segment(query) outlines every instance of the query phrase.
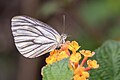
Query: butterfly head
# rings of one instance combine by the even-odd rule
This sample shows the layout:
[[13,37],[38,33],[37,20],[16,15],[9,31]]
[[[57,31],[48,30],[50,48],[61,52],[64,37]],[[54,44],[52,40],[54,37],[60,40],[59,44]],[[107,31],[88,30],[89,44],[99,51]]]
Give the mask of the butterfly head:
[[61,44],[65,43],[65,39],[67,38],[67,34],[61,34],[61,41],[60,39]]

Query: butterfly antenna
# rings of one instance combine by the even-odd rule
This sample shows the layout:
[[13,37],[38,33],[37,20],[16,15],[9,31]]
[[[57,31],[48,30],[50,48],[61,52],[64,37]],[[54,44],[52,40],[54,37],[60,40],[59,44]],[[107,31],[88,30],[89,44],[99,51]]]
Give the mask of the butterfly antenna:
[[65,25],[66,17],[67,16],[63,15],[63,35],[65,32]]

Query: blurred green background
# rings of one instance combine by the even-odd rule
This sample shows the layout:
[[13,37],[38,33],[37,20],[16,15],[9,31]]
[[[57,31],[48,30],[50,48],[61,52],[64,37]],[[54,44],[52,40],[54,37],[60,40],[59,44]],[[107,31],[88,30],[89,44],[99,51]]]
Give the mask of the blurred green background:
[[[74,40],[78,41],[81,46],[82,49],[87,49],[94,50],[100,46],[101,44],[107,40],[111,39],[113,40],[120,41],[120,0],[0,0],[0,80],[41,80],[41,75],[40,71],[42,66],[45,65],[44,60],[47,55],[47,54],[36,59],[27,59],[20,55],[15,46],[13,41],[13,37],[11,31],[11,19],[13,16],[20,15],[25,15],[30,16],[44,22],[48,24],[58,31],[59,33],[63,33],[63,32],[69,35],[70,35],[67,40]],[[66,15],[65,28],[63,25],[63,15]]]

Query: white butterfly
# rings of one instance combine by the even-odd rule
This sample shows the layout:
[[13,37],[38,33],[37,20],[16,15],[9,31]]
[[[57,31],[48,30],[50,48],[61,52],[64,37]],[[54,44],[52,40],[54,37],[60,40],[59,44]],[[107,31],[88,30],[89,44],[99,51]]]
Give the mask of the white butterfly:
[[42,55],[55,49],[56,48],[61,46],[61,44],[65,43],[65,38],[66,40],[67,36],[66,34],[61,34],[61,35],[55,30],[51,27],[44,23],[30,17],[26,16],[16,16],[12,18],[12,31],[14,38],[15,44],[20,53],[24,56],[29,58],[33,58],[38,57]]

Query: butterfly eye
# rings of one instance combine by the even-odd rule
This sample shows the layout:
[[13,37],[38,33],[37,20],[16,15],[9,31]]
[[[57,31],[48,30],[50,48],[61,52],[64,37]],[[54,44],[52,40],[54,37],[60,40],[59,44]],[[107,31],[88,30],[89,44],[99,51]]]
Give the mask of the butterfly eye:
[[67,37],[67,35],[66,34],[62,34],[61,36],[63,40],[64,38],[64,41]]

